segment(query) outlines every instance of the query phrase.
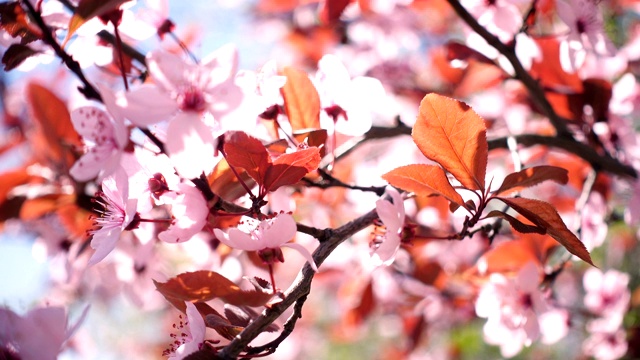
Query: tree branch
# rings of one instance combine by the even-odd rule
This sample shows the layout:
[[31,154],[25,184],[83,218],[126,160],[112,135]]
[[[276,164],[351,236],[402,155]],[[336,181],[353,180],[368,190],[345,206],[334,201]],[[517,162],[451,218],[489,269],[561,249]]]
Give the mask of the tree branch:
[[318,182],[315,182],[307,178],[302,179],[308,187],[314,187],[318,188],[325,189],[333,187],[339,187],[366,192],[372,192],[379,196],[385,195],[384,194],[386,186],[367,186],[369,187],[348,184],[336,178],[327,172],[318,167],[318,172],[321,176],[322,180]]
[[[546,136],[534,134],[523,134],[512,136],[518,144],[527,147],[538,145],[548,146],[546,147],[561,149],[573,154],[586,161],[597,171],[605,171],[611,174],[636,178],[638,177],[637,171],[631,166],[622,163],[617,159],[606,153],[600,153],[588,145],[580,142],[572,138],[553,136]],[[336,158],[342,158],[356,149],[368,140],[389,138],[401,135],[411,135],[412,128],[403,124],[395,127],[373,127],[363,136],[349,146],[342,149],[336,156]],[[508,149],[508,137],[503,137],[488,140],[489,150],[501,148]]]
[[[263,332],[265,328],[275,321],[282,313],[300,299],[307,296],[310,291],[312,281],[315,273],[307,262],[290,288],[285,292],[283,301],[274,305],[273,307],[265,309],[261,315],[255,319],[230,343],[217,355],[217,359],[236,359],[253,339]],[[314,260],[319,267],[324,261],[335,249],[339,245],[348,238],[354,234],[370,225],[378,217],[375,209],[358,218],[334,230],[330,237],[325,242],[321,243],[313,254]]]
[[[513,135],[517,143],[528,147],[535,145],[544,145],[549,147],[562,149],[579,157],[588,162],[597,171],[605,171],[612,174],[628,176],[634,178],[638,177],[636,170],[631,166],[622,163],[608,154],[601,154],[588,145],[569,138],[565,138],[553,136],[554,137],[532,134]],[[500,148],[508,148],[507,142],[508,137],[494,139],[489,141],[489,150]]]
[[486,41],[503,55],[505,56],[514,69],[515,74],[515,78],[521,81],[529,91],[532,100],[538,107],[544,115],[548,117],[550,121],[555,128],[559,137],[573,138],[565,120],[560,117],[555,111],[553,107],[546,97],[543,90],[538,83],[523,66],[517,57],[515,50],[515,46],[508,46],[500,41],[497,37],[490,33],[486,28],[479,24],[475,18],[462,6],[458,0],[447,0],[459,17]]
[[73,59],[69,54],[64,51],[53,36],[50,28],[45,23],[40,14],[28,0],[22,1],[22,2],[27,8],[28,12],[42,32],[43,36],[43,41],[52,48],[58,57],[64,62],[65,66],[75,74],[84,85],[84,87],[78,90],[89,99],[93,99],[102,102],[102,97],[95,87],[86,78],[78,62]]

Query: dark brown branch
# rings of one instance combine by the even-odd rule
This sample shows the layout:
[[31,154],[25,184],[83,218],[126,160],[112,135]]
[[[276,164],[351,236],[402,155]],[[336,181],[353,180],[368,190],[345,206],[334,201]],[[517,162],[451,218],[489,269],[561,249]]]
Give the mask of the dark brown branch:
[[88,99],[92,99],[102,102],[102,97],[95,87],[86,78],[78,62],[73,59],[69,54],[64,51],[53,36],[52,31],[45,23],[40,14],[29,1],[26,0],[21,2],[27,7],[29,14],[42,32],[43,38],[42,40],[53,49],[57,56],[64,62],[65,66],[75,74],[84,85],[84,87],[78,89]]
[[314,187],[318,188],[325,189],[333,187],[339,187],[366,192],[372,192],[379,196],[385,195],[384,194],[386,186],[370,186],[366,187],[362,186],[347,184],[336,178],[327,172],[319,168],[317,172],[321,175],[322,179],[321,181],[315,182],[309,179],[305,178],[302,179],[308,187]]
[[[600,153],[588,145],[580,142],[571,138],[552,136],[546,136],[534,134],[524,134],[512,136],[518,144],[527,147],[538,145],[548,146],[546,147],[561,149],[573,154],[586,161],[597,171],[604,171],[615,175],[628,176],[634,178],[638,177],[636,170],[631,166],[623,163],[606,153]],[[411,128],[405,125],[398,126],[389,128],[385,127],[372,127],[368,133],[357,142],[345,149],[336,156],[338,158],[344,157],[368,140],[388,138],[401,135],[411,135]],[[489,150],[501,148],[508,148],[507,137],[493,139],[488,141]]]
[[279,345],[292,333],[294,329],[298,319],[302,318],[302,309],[305,302],[307,298],[307,294],[298,299],[295,304],[293,308],[294,310],[291,316],[287,320],[283,326],[283,330],[277,338],[264,345],[257,347],[251,348],[248,354],[263,354],[266,350],[266,354],[274,353]]
[[[524,146],[543,145],[554,148],[562,149],[581,158],[586,161],[597,171],[605,171],[612,174],[628,176],[633,178],[637,178],[638,174],[632,166],[624,164],[607,154],[601,154],[588,145],[569,138],[554,137],[531,134],[513,136],[517,143]],[[508,148],[507,143],[507,137],[494,139],[489,141],[489,149],[504,148]]]
[[[287,309],[299,300],[309,294],[315,273],[308,263],[305,265],[292,285],[285,293],[283,301],[270,308],[264,310],[262,314],[251,323],[230,343],[217,355],[217,359],[235,359],[246,349],[247,345],[261,333],[281,315]],[[352,235],[372,224],[377,217],[376,210],[371,210],[370,212],[334,230],[330,237],[325,242],[321,243],[312,256],[319,267],[324,261],[335,249],[339,245]]]
[[[146,66],[146,59],[145,55],[133,47],[123,41],[121,44],[122,53],[137,61],[141,64]],[[114,46],[116,45],[117,40],[115,35],[106,30],[101,30],[97,35],[100,39]]]
[[568,129],[566,121],[557,114],[546,97],[542,88],[536,80],[532,77],[519,60],[515,52],[515,46],[508,46],[502,42],[481,25],[477,21],[460,3],[458,0],[447,0],[459,17],[486,41],[503,55],[505,56],[513,68],[515,73],[515,78],[521,81],[529,91],[532,100],[537,106],[543,114],[547,116],[552,124],[555,128],[559,137],[573,138],[569,129]]

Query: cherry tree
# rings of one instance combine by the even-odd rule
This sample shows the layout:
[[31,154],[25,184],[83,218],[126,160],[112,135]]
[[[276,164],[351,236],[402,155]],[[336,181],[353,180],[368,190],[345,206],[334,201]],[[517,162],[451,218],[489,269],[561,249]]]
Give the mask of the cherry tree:
[[[333,358],[342,345],[353,358],[441,358],[514,357],[619,359],[640,357],[637,288],[640,153],[638,143],[640,32],[637,1],[449,0],[262,0],[246,3],[257,42],[269,37],[273,52],[254,69],[241,69],[243,44],[227,44],[200,58],[198,33],[172,18],[167,0],[13,0],[0,3],[4,71],[21,75],[2,85],[3,120],[0,153],[9,164],[0,171],[0,222],[34,237],[33,249],[44,249],[52,275],[45,297],[23,316],[8,308],[0,308],[0,357],[12,359],[55,359],[61,353],[82,358],[99,356],[84,322],[97,306],[119,311],[117,299],[123,294],[141,316],[160,316],[153,339],[143,336],[123,342],[121,357],[178,359],[289,358]],[[69,327],[66,310],[84,303],[82,313]]]

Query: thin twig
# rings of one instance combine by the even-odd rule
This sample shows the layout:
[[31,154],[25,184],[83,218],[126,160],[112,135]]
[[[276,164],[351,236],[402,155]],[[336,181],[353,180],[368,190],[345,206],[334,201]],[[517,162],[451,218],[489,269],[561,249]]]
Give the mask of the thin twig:
[[[281,315],[284,311],[290,307],[300,299],[308,295],[311,288],[311,282],[316,274],[307,262],[300,272],[291,287],[285,292],[283,301],[263,311],[261,315],[255,319],[218,354],[216,356],[217,359],[235,359],[246,349],[247,345],[261,333]],[[313,256],[315,262],[319,267],[324,261],[335,249],[339,245],[354,234],[372,224],[374,220],[378,217],[375,209],[334,230],[331,236],[314,251]]]
[[266,354],[274,353],[278,346],[292,333],[294,329],[298,319],[302,318],[302,309],[305,302],[307,298],[307,294],[298,299],[295,303],[293,312],[287,320],[283,326],[283,330],[277,338],[273,340],[268,343],[258,347],[253,347],[246,353],[250,354],[261,354],[266,351]]
[[64,51],[53,36],[52,31],[45,23],[40,14],[28,0],[21,1],[27,8],[29,14],[42,32],[43,38],[42,40],[53,49],[57,56],[64,62],[65,66],[75,74],[84,85],[84,87],[78,90],[88,99],[96,100],[102,102],[102,97],[95,87],[86,78],[78,62],[73,59],[68,53]]
[[343,182],[320,168],[319,167],[318,172],[322,176],[322,180],[318,182],[315,182],[307,178],[302,179],[308,187],[314,187],[323,189],[327,189],[333,187],[339,187],[366,192],[372,192],[379,196],[385,195],[384,194],[386,186],[367,186],[369,187],[348,184]]
[[471,15],[458,0],[447,0],[459,17],[486,41],[490,45],[500,52],[509,62],[513,68],[515,73],[515,78],[521,81],[528,90],[534,103],[536,104],[543,114],[547,116],[552,124],[555,128],[559,137],[574,138],[567,126],[567,122],[556,113],[551,104],[546,97],[542,88],[539,84],[529,73],[524,67],[518,58],[515,52],[515,46],[509,46],[501,42],[497,37],[492,34]]

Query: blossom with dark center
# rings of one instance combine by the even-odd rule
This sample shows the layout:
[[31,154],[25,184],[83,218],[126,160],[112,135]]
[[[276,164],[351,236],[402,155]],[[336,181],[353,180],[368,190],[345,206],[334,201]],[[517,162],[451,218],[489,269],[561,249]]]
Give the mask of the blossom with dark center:
[[257,251],[260,258],[267,264],[272,264],[276,261],[284,262],[284,258],[280,247],[289,247],[299,252],[309,263],[314,270],[317,271],[316,265],[311,255],[308,250],[299,244],[289,242],[295,235],[297,231],[296,223],[291,215],[286,213],[277,215],[276,217],[258,222],[255,219],[244,217],[242,226],[247,229],[249,233],[243,231],[237,228],[232,228],[225,232],[218,229],[214,229],[215,236],[223,243],[231,248],[248,251]]

